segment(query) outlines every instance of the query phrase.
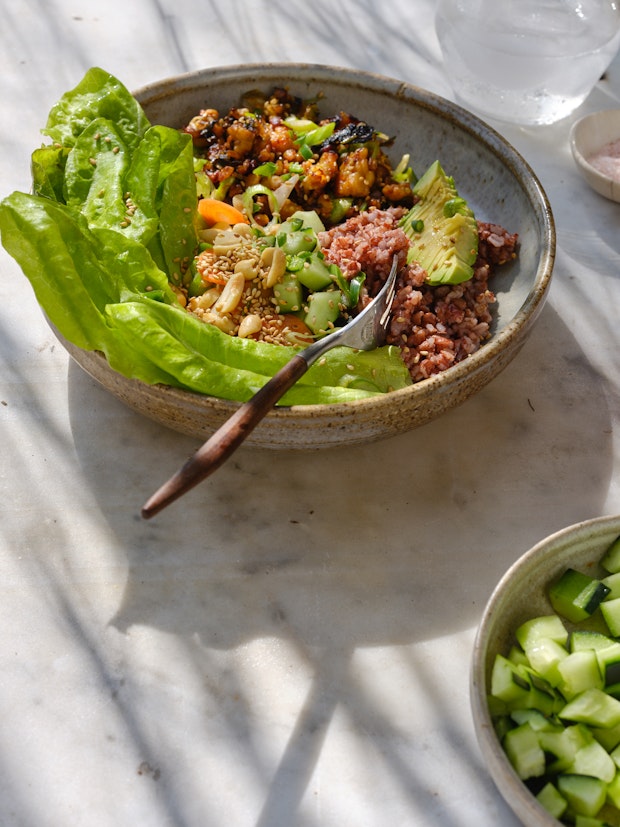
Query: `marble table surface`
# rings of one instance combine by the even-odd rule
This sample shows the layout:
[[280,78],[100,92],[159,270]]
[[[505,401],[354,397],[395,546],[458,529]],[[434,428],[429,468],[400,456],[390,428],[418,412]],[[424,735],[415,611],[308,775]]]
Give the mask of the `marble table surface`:
[[[469,402],[418,430],[377,444],[308,455],[243,449],[217,475],[153,521],[141,520],[138,509],[154,486],[198,445],[139,416],[105,393],[68,358],[51,333],[17,264],[0,250],[0,769],[0,823],[5,827],[373,827],[517,825],[482,764],[470,715],[468,685],[472,641],[485,604],[498,578],[523,552],[552,531],[589,517],[620,512],[620,207],[585,188],[569,156],[568,131],[575,118],[593,110],[620,106],[619,59],[576,114],[550,128],[528,129],[493,123],[534,168],[549,196],[557,222],[558,252],[550,296],[529,341],[505,371]],[[3,194],[29,187],[29,157],[51,105],[94,64],[109,70],[130,88],[201,67],[260,61],[313,62],[364,69],[413,82],[451,99],[433,26],[432,0],[316,0],[308,4],[279,0],[139,0],[96,3],[71,0],[4,0],[0,42],[0,178]]]

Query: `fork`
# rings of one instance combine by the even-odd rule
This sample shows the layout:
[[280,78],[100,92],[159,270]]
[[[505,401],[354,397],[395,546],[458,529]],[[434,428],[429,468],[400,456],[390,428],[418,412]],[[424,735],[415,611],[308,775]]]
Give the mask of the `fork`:
[[252,398],[240,406],[237,410],[170,479],[151,496],[142,508],[141,515],[147,519],[155,515],[215,471],[230,457],[274,406],[287,390],[291,388],[316,360],[333,347],[344,346],[359,350],[372,350],[385,342],[395,291],[395,284],[398,267],[398,258],[395,254],[387,280],[375,299],[343,327],[320,339],[293,356]]

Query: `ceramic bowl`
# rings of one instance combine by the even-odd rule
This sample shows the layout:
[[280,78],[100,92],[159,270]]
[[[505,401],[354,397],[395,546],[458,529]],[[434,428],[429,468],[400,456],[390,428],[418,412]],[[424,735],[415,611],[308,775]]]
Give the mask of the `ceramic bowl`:
[[520,624],[533,617],[554,613],[546,594],[549,584],[570,567],[587,572],[594,576],[605,576],[598,564],[604,552],[620,534],[620,516],[606,516],[576,524],[551,535],[537,544],[508,569],[493,592],[484,611],[474,644],[471,677],[471,708],[478,742],[490,774],[504,799],[524,825],[531,827],[558,827],[559,822],[542,807],[519,778],[505,754],[494,730],[487,703],[492,665],[497,653],[506,654],[515,641],[514,634]]
[[[302,98],[322,94],[321,112],[326,115],[345,109],[396,138],[391,153],[395,164],[405,152],[410,152],[414,169],[423,170],[437,158],[457,182],[462,195],[471,203],[479,219],[495,221],[520,234],[520,254],[517,261],[500,269],[492,284],[497,296],[491,338],[477,353],[442,374],[402,390],[374,398],[335,405],[301,406],[274,409],[248,438],[247,445],[278,449],[313,449],[355,444],[392,436],[424,424],[471,397],[499,373],[519,351],[543,305],[549,285],[555,252],[555,232],[551,209],[541,185],[523,158],[498,134],[467,111],[416,86],[372,74],[320,65],[294,64],[264,64],[214,68],[167,79],[135,92],[151,122],[176,127],[186,124],[201,108],[212,107],[227,111],[247,90],[284,86]],[[100,354],[85,352],[63,342],[76,361],[109,391],[141,413],[176,430],[195,437],[206,438],[237,409],[236,403],[161,386],[150,386],[114,373]]]
[[615,202],[620,202],[620,180],[615,180],[592,166],[588,159],[605,145],[613,141],[620,140],[620,109],[611,109],[597,112],[583,117],[573,125],[570,134],[570,145],[574,160],[581,174],[591,187],[601,195]]

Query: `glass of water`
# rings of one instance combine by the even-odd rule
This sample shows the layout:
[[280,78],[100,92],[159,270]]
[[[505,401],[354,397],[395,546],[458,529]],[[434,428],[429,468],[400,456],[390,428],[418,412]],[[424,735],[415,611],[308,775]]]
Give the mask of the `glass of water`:
[[458,101],[482,115],[505,121],[523,124],[549,124],[567,116],[582,103],[614,57],[620,45],[620,0],[437,0],[436,30],[443,54],[445,69]]

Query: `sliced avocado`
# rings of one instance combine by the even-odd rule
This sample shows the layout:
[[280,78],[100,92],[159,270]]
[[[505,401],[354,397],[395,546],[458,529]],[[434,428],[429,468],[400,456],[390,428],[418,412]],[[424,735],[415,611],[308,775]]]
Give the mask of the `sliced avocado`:
[[473,267],[478,253],[478,229],[475,217],[465,200],[459,197],[453,179],[447,175],[436,160],[412,188],[419,200],[401,220],[401,226],[411,240],[407,261],[416,261],[426,270],[428,282],[433,285],[444,283],[458,284],[473,277]]

